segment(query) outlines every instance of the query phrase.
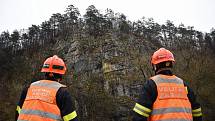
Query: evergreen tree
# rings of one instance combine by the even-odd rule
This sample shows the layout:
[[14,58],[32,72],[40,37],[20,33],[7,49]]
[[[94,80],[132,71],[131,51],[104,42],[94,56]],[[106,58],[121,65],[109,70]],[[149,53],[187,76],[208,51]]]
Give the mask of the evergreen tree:
[[13,48],[12,47],[13,53],[17,53],[15,52],[19,49],[20,43],[19,42],[20,36],[18,31],[17,30],[13,31],[13,33],[11,35],[11,39],[10,37],[12,44],[12,46]]

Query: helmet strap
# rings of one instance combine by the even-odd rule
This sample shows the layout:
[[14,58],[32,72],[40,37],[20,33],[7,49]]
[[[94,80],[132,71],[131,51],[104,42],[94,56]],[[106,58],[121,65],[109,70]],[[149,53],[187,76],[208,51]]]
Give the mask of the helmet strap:
[[156,71],[157,69],[156,65],[152,64],[153,70]]

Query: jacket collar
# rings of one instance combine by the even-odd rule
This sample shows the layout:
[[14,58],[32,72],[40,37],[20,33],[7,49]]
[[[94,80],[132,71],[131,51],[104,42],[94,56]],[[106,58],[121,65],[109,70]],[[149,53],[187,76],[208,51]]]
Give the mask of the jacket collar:
[[165,75],[172,76],[173,74],[171,70],[161,70],[163,71],[158,71],[160,72],[156,73],[156,75],[160,74]]

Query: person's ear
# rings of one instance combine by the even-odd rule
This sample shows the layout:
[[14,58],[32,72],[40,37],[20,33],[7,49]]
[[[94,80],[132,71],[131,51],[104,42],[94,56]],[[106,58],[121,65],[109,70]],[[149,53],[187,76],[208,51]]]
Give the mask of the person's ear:
[[53,73],[49,73],[49,77],[53,77],[54,76]]

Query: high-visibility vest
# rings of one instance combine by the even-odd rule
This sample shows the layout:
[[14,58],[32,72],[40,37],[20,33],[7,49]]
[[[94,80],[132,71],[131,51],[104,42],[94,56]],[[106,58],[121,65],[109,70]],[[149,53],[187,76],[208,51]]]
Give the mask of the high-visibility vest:
[[65,85],[63,85],[57,82],[48,80],[41,80],[31,84],[29,88],[23,105],[18,118],[18,121],[61,121],[62,119],[60,113],[60,111],[56,103],[56,94],[59,88],[61,87],[65,87]]
[[151,115],[149,116],[149,120],[152,121],[191,121],[193,120],[192,116],[192,112],[191,103],[190,103],[188,98],[187,95],[186,87],[184,85],[183,80],[179,78],[174,75],[173,76],[161,75],[157,75],[151,78],[155,83],[157,87],[157,96],[156,100],[153,105]]

